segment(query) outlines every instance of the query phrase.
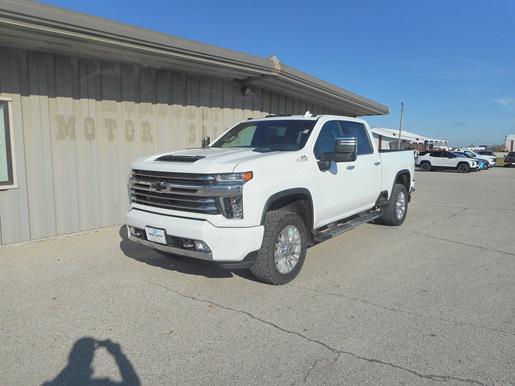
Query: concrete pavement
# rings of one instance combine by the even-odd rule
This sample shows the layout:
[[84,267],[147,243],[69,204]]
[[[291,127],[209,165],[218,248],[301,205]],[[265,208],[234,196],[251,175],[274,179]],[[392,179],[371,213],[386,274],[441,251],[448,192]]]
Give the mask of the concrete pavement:
[[300,276],[287,286],[271,286],[259,283],[244,273],[231,273],[206,264],[185,259],[170,259],[127,241],[118,228],[0,248],[0,385],[83,384],[336,384],[515,384],[515,170],[501,168],[463,175],[449,172],[416,173],[417,187],[405,224],[400,228],[368,224],[311,248]]

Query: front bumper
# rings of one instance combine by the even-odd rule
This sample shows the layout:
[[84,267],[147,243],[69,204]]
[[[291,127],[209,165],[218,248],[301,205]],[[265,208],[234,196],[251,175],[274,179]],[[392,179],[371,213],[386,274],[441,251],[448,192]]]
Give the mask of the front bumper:
[[[244,260],[247,255],[261,248],[264,231],[263,226],[233,228],[229,227],[219,227],[212,225],[209,221],[171,216],[135,209],[131,209],[126,216],[127,226],[143,230],[143,237],[137,237],[128,232],[129,239],[137,243],[166,252],[188,257],[222,263],[227,262],[239,262]],[[204,252],[182,248],[176,244],[172,244],[169,240],[179,238],[203,241],[209,248],[211,252]],[[148,241],[144,235],[144,229],[148,226],[165,230],[167,241],[166,245]]]

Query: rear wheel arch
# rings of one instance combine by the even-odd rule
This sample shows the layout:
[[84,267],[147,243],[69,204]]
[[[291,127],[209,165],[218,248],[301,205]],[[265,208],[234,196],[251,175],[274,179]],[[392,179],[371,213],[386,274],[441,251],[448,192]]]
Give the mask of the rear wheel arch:
[[403,184],[406,188],[409,191],[411,184],[411,174],[409,170],[407,169],[403,169],[398,172],[396,176],[394,181],[394,185],[397,183]]
[[[411,180],[412,177],[410,171],[407,169],[401,169],[396,175],[390,191],[390,197],[392,193],[395,185],[398,184],[405,186],[409,198],[410,194]],[[428,162],[429,164],[428,160],[423,162]]]

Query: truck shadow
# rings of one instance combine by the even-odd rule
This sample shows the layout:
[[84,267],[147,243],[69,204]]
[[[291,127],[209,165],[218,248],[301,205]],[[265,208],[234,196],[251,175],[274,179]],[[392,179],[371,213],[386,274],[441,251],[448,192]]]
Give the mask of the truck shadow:
[[[137,244],[129,240],[125,226],[120,226],[119,233],[121,239],[120,244],[120,248],[124,254],[128,257],[138,261],[152,266],[175,271],[187,274],[203,276],[209,278],[228,278],[234,276],[232,271],[223,269],[215,264],[206,261],[202,261],[180,256],[168,255],[161,254],[153,249]],[[244,272],[238,272],[237,275],[245,277]]]

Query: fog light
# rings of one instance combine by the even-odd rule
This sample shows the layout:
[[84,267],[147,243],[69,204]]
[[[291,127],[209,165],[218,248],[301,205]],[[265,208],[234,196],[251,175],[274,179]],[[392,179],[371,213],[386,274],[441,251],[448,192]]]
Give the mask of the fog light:
[[194,247],[194,243],[193,240],[188,239],[184,239],[183,242],[183,248],[185,248],[189,249]]
[[205,252],[209,252],[210,251],[209,247],[202,241],[196,240],[194,242],[195,249],[199,251]]
[[130,234],[136,237],[141,237],[143,234],[143,232],[139,229],[132,226],[128,226]]

